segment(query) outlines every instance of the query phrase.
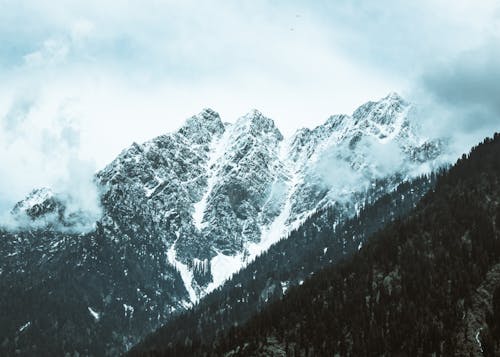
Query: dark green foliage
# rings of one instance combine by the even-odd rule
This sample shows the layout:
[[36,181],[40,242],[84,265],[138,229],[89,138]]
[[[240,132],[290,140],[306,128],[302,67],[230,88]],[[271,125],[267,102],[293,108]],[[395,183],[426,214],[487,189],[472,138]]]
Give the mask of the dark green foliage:
[[[163,273],[168,279],[162,280],[161,306],[168,307],[184,289],[178,272],[166,262],[158,267],[151,263],[151,255],[163,246],[150,241],[134,241],[127,245],[111,240],[98,230],[85,235],[67,234],[47,230],[15,233],[0,231],[0,251],[2,255],[0,282],[0,355],[60,356],[77,351],[82,355],[118,355],[123,351],[125,343],[130,345],[136,341],[137,336],[144,335],[159,325],[158,321],[151,320],[148,311],[154,302],[141,300],[137,289],[141,288],[141,294],[155,296],[157,288],[150,283],[153,277]],[[89,307],[101,313],[98,321],[92,317]],[[124,304],[135,306],[133,313],[124,309]],[[157,309],[163,318],[170,312]],[[20,328],[29,323],[25,329]],[[140,254],[145,251],[150,254]]]
[[[166,332],[174,333],[173,327],[185,328],[179,320],[156,336],[143,346],[154,346],[166,356],[217,356],[232,352],[233,356],[269,355],[271,350],[286,349],[291,356],[352,356],[385,355],[422,356],[426,355],[447,356],[455,355],[460,348],[468,351],[477,348],[477,341],[465,341],[457,337],[464,328],[463,317],[469,309],[472,294],[485,278],[487,272],[500,262],[500,232],[497,225],[500,190],[500,136],[496,135],[494,139],[488,139],[438,179],[435,190],[430,191],[411,214],[390,224],[383,230],[373,235],[361,250],[350,258],[319,271],[301,286],[294,287],[281,299],[270,304],[241,326],[219,331],[216,337],[188,344],[175,342]],[[479,336],[485,355],[494,355],[498,344],[499,288],[493,293],[491,327],[483,329]],[[221,309],[210,310],[211,305],[201,305],[216,324]],[[196,310],[183,317],[188,320],[190,314],[200,317],[200,312]],[[463,346],[471,342],[475,346]]]
[[492,313],[487,315],[488,328],[482,335],[482,341],[483,345],[488,351],[490,355],[494,356],[496,352],[500,352],[500,285],[498,285],[494,291],[492,301]]
[[[292,287],[307,279],[315,272],[326,266],[338,263],[356,251],[366,238],[388,223],[413,209],[422,196],[434,185],[436,177],[432,175],[418,178],[411,182],[403,182],[392,193],[384,195],[374,202],[366,202],[358,215],[350,219],[343,218],[337,205],[314,214],[299,228],[291,233],[287,239],[280,241],[259,257],[246,268],[238,273],[222,287],[202,300],[194,309],[180,315],[147,339],[132,352],[155,349],[160,350],[171,344],[178,355],[188,355],[198,348],[224,337],[225,333],[230,333],[232,326],[241,324],[270,302],[280,299],[283,295],[282,283]],[[387,183],[382,181],[376,181],[366,197],[376,196]]]
[[[493,317],[495,322],[497,323],[498,327],[500,327],[500,286],[498,286],[495,291],[493,297]],[[495,335],[495,337],[500,337],[500,330],[499,328],[498,334]]]

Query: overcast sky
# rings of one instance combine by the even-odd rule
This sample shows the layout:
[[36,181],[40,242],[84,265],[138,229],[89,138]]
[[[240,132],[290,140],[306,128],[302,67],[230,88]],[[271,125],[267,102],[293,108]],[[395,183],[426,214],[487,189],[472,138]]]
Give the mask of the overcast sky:
[[393,90],[421,104],[426,118],[439,131],[454,131],[469,138],[471,132],[478,132],[474,139],[499,127],[500,94],[500,8],[496,0],[433,0],[411,1],[336,0],[164,1],[155,0],[127,1],[56,1],[0,0],[0,206],[18,199],[34,186],[65,185],[100,168],[134,141],[141,142],[179,127],[186,118],[209,106],[218,112],[225,121],[232,121],[255,107],[273,119],[286,136],[299,127],[313,127],[334,113],[348,113],[367,100],[380,98]]

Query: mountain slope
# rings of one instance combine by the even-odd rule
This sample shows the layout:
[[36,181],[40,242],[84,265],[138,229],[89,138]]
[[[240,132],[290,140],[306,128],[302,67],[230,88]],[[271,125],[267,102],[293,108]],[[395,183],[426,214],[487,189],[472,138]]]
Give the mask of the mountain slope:
[[[17,229],[0,229],[0,284],[3,290],[0,308],[3,322],[1,351],[38,354],[50,351],[59,354],[79,352],[95,355],[113,355],[125,350],[142,337],[165,323],[173,312],[188,308],[276,242],[298,227],[308,218],[333,206],[337,224],[357,214],[366,202],[373,202],[396,187],[401,181],[440,166],[445,161],[446,147],[441,141],[430,141],[420,136],[410,114],[411,106],[394,93],[376,102],[366,104],[351,116],[335,116],[313,130],[302,130],[286,140],[271,120],[255,110],[231,124],[225,124],[215,111],[207,109],[191,118],[176,132],[160,136],[142,144],[134,143],[95,176],[101,205],[98,215],[75,208],[70,196],[45,190],[36,190],[13,209],[13,220],[17,222]],[[30,309],[17,304],[17,300],[53,302],[43,306],[33,303]]]
[[[369,102],[361,107],[351,116],[333,116],[324,124],[312,130],[302,129],[289,139],[284,139],[272,120],[255,110],[237,120],[234,124],[223,124],[218,114],[209,109],[189,119],[178,132],[157,138],[142,145],[134,144],[97,175],[98,181],[104,188],[104,231],[116,235],[115,226],[136,230],[140,227],[128,227],[131,221],[138,220],[142,230],[161,239],[169,253],[169,262],[180,270],[187,293],[186,303],[193,303],[218,286],[227,278],[300,224],[313,213],[335,203],[346,217],[353,216],[366,199],[373,200],[397,186],[402,180],[430,171],[443,164],[445,147],[442,141],[430,141],[419,136],[410,115],[411,106],[396,94],[391,94],[377,102]],[[366,192],[377,179],[386,184],[371,197],[366,197]]]
[[193,347],[189,355],[226,355],[230,356],[283,355],[413,355],[482,355],[491,356],[498,355],[500,338],[499,332],[500,254],[500,135],[496,134],[494,139],[488,139],[465,156],[448,172],[439,177],[435,190],[429,192],[409,216],[390,225],[372,237],[357,254],[347,261],[320,271],[301,286],[291,290],[283,299],[267,307],[242,327],[233,328],[212,343]]
[[139,355],[145,351],[161,350],[165,346],[170,344],[175,347],[175,355],[190,355],[191,347],[186,348],[185,341],[191,341],[189,345],[199,345],[208,344],[233,326],[242,324],[267,304],[280,298],[291,288],[298,285],[320,269],[342,261],[358,250],[364,243],[366,238],[390,222],[413,209],[426,192],[434,186],[435,175],[428,177],[423,177],[399,185],[397,189],[362,208],[357,216],[350,219],[342,219],[335,205],[320,211],[310,217],[296,230],[292,231],[289,237],[277,243],[242,270],[236,274],[221,287],[201,300],[195,307],[175,317],[164,326],[142,342],[131,351],[130,355]]
[[136,237],[132,239],[112,240],[100,230],[89,234],[75,235],[45,229],[13,233],[0,232],[1,267],[0,272],[0,334],[1,338],[0,355],[65,355],[65,353],[85,355],[118,355],[126,348],[132,346],[139,338],[163,323],[173,310],[185,308],[180,300],[185,291],[179,272],[167,263],[166,253],[161,242]]

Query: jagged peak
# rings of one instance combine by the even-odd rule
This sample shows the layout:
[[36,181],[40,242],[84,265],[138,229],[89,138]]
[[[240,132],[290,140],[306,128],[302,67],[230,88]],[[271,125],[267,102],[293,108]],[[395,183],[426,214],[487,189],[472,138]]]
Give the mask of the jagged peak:
[[264,114],[260,111],[257,109],[253,108],[244,116],[257,117],[261,117],[266,118]]
[[219,119],[220,121],[220,117],[219,113],[214,110],[210,108],[205,108],[197,115],[200,117],[206,120],[212,121],[215,120]]
[[34,220],[48,214],[58,214],[64,210],[64,205],[57,195],[48,187],[35,188],[22,200],[15,204],[11,211],[11,213],[14,217],[22,219],[25,217]]
[[362,121],[375,123],[379,125],[392,125],[397,119],[399,115],[409,107],[409,103],[404,100],[400,95],[395,92],[388,93],[388,95],[376,102],[370,101],[362,105],[354,111],[353,115],[352,115],[356,123]]
[[214,110],[210,108],[204,108],[200,113],[191,117],[187,119],[183,127],[191,125],[196,124],[200,125],[208,129],[215,129],[224,126],[221,119],[219,113]]
[[204,108],[199,114],[193,116],[186,120],[185,124],[180,128],[178,132],[190,140],[200,144],[209,142],[212,138],[213,135],[219,136],[225,131],[225,127],[218,113],[212,109],[208,108]]
[[324,128],[334,129],[340,126],[343,122],[349,118],[349,116],[344,114],[336,114],[338,115],[333,115],[329,117],[323,125],[318,126],[315,130],[320,130]]
[[389,92],[385,97],[380,100],[384,100],[397,101],[403,102],[405,101],[402,96],[401,96],[396,92],[392,91],[394,92]]
[[272,122],[273,127],[275,122],[271,119],[266,117],[263,113],[256,109],[251,109],[249,112],[238,119],[238,122],[243,122],[247,123],[248,122],[252,123],[267,122]]
[[247,129],[250,133],[257,136],[258,135],[271,133],[274,134],[279,141],[283,140],[283,136],[279,130],[276,126],[274,120],[267,117],[257,109],[252,109],[246,114],[238,119],[236,123],[236,126],[248,128]]
[[14,207],[13,211],[26,210],[36,205],[41,204],[55,195],[51,188],[45,187],[39,187],[41,188],[36,188],[31,191],[25,198],[17,203]]

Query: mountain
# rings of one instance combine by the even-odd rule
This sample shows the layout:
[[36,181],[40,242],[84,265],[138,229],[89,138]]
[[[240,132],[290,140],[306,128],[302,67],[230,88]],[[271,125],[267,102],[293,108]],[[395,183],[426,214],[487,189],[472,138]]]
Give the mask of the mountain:
[[400,184],[395,190],[364,206],[357,215],[338,223],[338,211],[334,205],[315,213],[285,239],[281,240],[228,280],[219,288],[208,295],[192,308],[175,316],[163,326],[145,339],[130,351],[131,356],[146,354],[152,351],[162,351],[167,346],[173,346],[172,355],[190,355],[194,346],[208,345],[228,331],[231,327],[241,325],[268,304],[282,298],[290,289],[301,284],[317,271],[347,259],[361,248],[368,237],[389,223],[411,211],[425,194],[434,187],[436,175],[430,175]]
[[[118,355],[136,342],[138,338],[157,328],[176,309],[184,309],[183,297],[185,289],[179,272],[168,263],[162,242],[139,235],[116,238],[106,235],[100,225],[93,232],[76,234],[65,227],[56,226],[50,217],[48,227],[34,226],[29,229],[16,231],[0,231],[1,264],[0,269],[0,334],[0,354],[5,355],[103,355]],[[28,212],[43,212],[39,208],[47,209],[47,216],[53,216],[51,205],[45,201],[37,204]]]
[[418,125],[412,118],[410,105],[395,93],[378,101],[365,104],[349,116],[333,116],[318,128],[300,130],[290,138],[284,138],[271,119],[254,110],[231,124],[224,123],[215,111],[208,109],[192,117],[176,132],[160,136],[142,144],[134,143],[94,177],[100,196],[100,215],[76,207],[70,194],[55,193],[47,189],[35,190],[11,211],[17,227],[0,229],[0,274],[1,300],[2,336],[1,351],[6,353],[35,354],[66,354],[115,355],[129,348],[141,338],[167,321],[174,312],[184,310],[218,287],[230,276],[317,213],[334,207],[335,225],[355,215],[364,207],[396,188],[400,182],[437,168],[445,162],[446,141],[426,139],[418,135]]
[[[134,144],[97,175],[99,184],[103,187],[103,203],[105,213],[102,221],[105,234],[116,235],[115,227],[124,227],[156,236],[164,242],[170,263],[180,270],[188,295],[186,304],[195,302],[300,224],[313,213],[335,203],[343,216],[353,216],[366,198],[366,192],[376,179],[385,179],[385,187],[381,187],[380,194],[395,188],[402,180],[436,168],[442,164],[443,142],[427,140],[418,136],[417,131],[410,119],[411,106],[396,94],[392,93],[378,102],[370,102],[357,109],[352,116],[333,116],[324,124],[312,130],[302,129],[286,141],[272,120],[255,110],[237,120],[234,124],[224,124],[217,113],[209,109],[189,119],[178,132],[156,138],[141,145]],[[135,221],[140,222],[133,227],[126,227]],[[375,192],[371,200],[378,198]]]
[[438,177],[435,188],[428,193],[410,214],[397,220],[369,238],[362,248],[349,259],[321,270],[300,286],[289,289],[283,298],[267,306],[245,324],[222,332],[216,339],[203,343],[187,340],[177,346],[163,344],[163,351],[157,350],[149,355],[171,355],[175,353],[193,356],[283,356],[287,355],[306,356],[412,355],[498,356],[500,352],[500,200],[500,134],[495,134],[494,139],[487,139],[457,162],[451,169]]

